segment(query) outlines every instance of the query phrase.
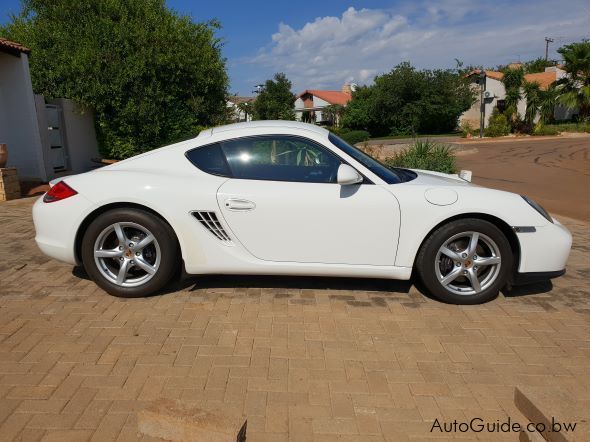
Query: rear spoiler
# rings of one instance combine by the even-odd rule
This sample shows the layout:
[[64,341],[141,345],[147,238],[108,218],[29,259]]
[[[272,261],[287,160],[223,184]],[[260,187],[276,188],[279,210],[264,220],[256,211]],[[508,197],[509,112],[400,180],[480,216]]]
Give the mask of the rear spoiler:
[[64,176],[56,178],[48,182],[50,188],[57,184],[58,183],[66,178],[73,175],[68,175],[70,176]]

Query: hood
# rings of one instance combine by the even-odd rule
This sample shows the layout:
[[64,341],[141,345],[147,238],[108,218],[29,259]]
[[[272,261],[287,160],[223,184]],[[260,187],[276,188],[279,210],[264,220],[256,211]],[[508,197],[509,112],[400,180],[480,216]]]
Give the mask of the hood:
[[409,184],[415,184],[433,186],[472,186],[473,184],[462,178],[457,174],[447,174],[433,171],[416,169],[410,169],[418,175],[414,180],[410,181]]

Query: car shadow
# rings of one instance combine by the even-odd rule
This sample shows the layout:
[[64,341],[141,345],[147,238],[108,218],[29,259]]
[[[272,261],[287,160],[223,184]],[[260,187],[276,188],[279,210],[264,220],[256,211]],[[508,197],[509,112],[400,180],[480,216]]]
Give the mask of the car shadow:
[[502,292],[506,298],[513,298],[529,296],[542,294],[550,292],[553,288],[553,284],[551,280],[529,284],[520,286],[514,286],[507,288],[503,289]]
[[289,289],[332,290],[344,290],[401,293],[409,293],[412,282],[386,279],[377,279],[330,277],[295,276],[235,275],[203,275],[201,276],[189,276],[185,278],[194,286],[189,291],[204,289],[231,288],[266,288]]
[[80,279],[88,280],[92,280],[91,279],[87,273],[83,266],[74,266],[72,270],[72,275]]
[[[220,289],[243,288],[325,290],[344,290],[388,293],[392,295],[399,294],[408,294],[413,285],[422,297],[439,302],[441,301],[429,295],[419,279],[414,274],[409,281],[384,279],[364,278],[293,276],[259,275],[192,275],[184,274],[174,278],[165,288],[149,296],[158,296],[186,290],[191,292],[205,289]],[[550,292],[553,288],[553,283],[549,280],[521,286],[515,286],[503,289],[502,294],[507,298],[517,298],[542,294]],[[82,266],[75,266],[72,271],[72,275],[80,279],[92,280]],[[408,296],[408,300],[416,301]]]

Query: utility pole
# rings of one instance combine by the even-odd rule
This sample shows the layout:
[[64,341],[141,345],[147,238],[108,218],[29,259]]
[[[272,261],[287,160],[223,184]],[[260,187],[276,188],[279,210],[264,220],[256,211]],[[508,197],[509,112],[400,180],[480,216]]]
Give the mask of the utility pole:
[[485,119],[485,104],[484,93],[486,86],[486,72],[482,68],[479,74],[478,82],[480,86],[480,138],[483,138],[484,133]]
[[546,46],[545,51],[545,61],[548,61],[548,51],[549,43],[555,42],[554,41],[554,39],[549,37],[545,37]]

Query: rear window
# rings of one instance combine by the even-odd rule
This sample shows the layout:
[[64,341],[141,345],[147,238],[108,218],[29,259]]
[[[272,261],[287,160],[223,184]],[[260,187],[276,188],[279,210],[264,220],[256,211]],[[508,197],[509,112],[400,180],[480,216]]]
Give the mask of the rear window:
[[230,177],[231,173],[220,146],[218,143],[196,148],[187,152],[186,156],[192,164],[204,172],[215,175],[226,177]]

